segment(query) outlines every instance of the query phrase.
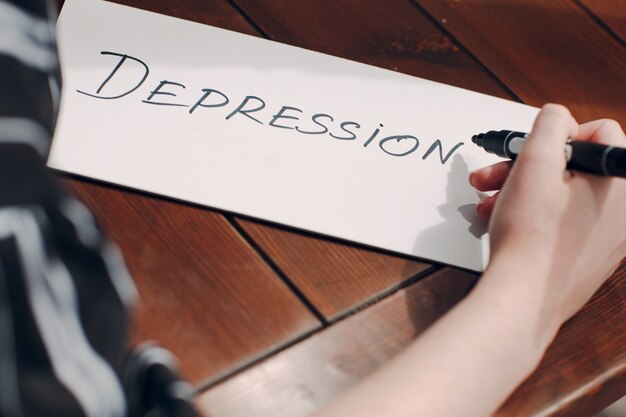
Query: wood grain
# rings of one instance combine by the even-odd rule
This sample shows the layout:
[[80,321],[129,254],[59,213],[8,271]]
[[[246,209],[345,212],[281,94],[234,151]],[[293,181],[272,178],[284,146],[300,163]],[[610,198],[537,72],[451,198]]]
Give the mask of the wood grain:
[[536,0],[491,2],[479,0],[414,0],[435,18],[476,57],[525,102],[538,107],[547,102],[557,102],[567,105],[580,122],[603,117],[613,118],[625,124],[626,117],[626,48],[598,24],[576,4],[570,0]]
[[[346,0],[327,2],[321,8],[318,1],[302,0],[295,2],[236,0],[237,4],[270,39],[412,75],[423,77],[507,98],[506,92],[467,54],[407,1],[400,0],[376,1]],[[392,290],[406,280],[425,271],[429,265],[359,247],[308,236],[277,227],[268,227],[260,223],[239,220],[241,226],[273,260],[327,319],[334,320],[349,311]]]
[[197,401],[198,407],[207,415],[214,417],[236,417],[244,416],[267,417],[303,417],[309,415],[389,360],[420,333],[464,296],[474,284],[476,275],[446,268],[364,310],[360,313],[341,321],[325,330],[202,394]]
[[65,182],[71,189],[90,209],[109,237],[120,246],[139,290],[141,301],[136,316],[133,341],[155,340],[174,352],[181,362],[184,375],[194,383],[201,383],[244,364],[314,329],[319,323],[263,261],[241,238],[223,216],[215,212],[115,188],[74,179]]
[[[320,408],[382,365],[410,343],[420,333],[465,295],[474,283],[474,275],[447,268],[296,345],[202,394],[197,401],[199,409],[213,417],[229,417],[253,415],[257,417],[305,417]],[[620,320],[626,313],[626,265],[622,267],[611,284],[603,286],[586,307],[563,326],[539,367],[495,415],[501,417],[552,416],[589,416],[622,396],[626,371],[626,321]],[[615,298],[622,299],[621,303],[614,303]]]
[[624,44],[626,44],[626,0],[575,0],[594,14],[607,28],[614,35]]
[[348,59],[493,95],[508,98],[506,91],[473,59],[456,43],[448,37],[422,13],[405,0],[387,0],[383,2],[368,0],[339,0],[325,3],[323,8],[316,0],[301,0],[297,2],[274,1],[260,2],[253,0],[233,0],[256,24],[270,39]]
[[357,307],[383,296],[411,278],[418,278],[434,269],[431,265],[403,257],[386,254],[380,251],[367,249],[321,237],[296,232],[277,226],[268,227],[257,222],[238,219],[240,223],[248,234],[254,239],[281,269],[298,287],[307,298],[327,320],[333,321]]

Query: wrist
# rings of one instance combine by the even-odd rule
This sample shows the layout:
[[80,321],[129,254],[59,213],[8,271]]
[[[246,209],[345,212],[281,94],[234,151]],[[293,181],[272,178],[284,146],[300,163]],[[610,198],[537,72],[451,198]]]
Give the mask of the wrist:
[[546,285],[549,280],[549,267],[544,265],[537,259],[535,263],[527,259],[522,262],[510,259],[505,260],[500,258],[491,262],[481,278],[477,286],[470,296],[481,306],[489,305],[493,315],[497,315],[510,323],[512,330],[523,333],[529,343],[528,347],[541,356],[553,339],[563,321],[560,317],[555,303],[546,298]]

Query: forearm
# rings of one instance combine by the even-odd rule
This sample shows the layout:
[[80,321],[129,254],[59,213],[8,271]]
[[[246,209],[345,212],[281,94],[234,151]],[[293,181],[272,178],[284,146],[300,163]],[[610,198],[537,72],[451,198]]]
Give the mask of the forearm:
[[513,390],[536,366],[557,329],[557,324],[540,321],[541,310],[533,300],[531,292],[498,284],[510,282],[522,282],[527,278],[518,272],[512,281],[504,279],[500,270],[489,271],[483,275],[482,282],[469,296],[429,329],[393,361],[316,416],[325,417],[354,415],[398,417],[477,416],[483,417],[492,413]]

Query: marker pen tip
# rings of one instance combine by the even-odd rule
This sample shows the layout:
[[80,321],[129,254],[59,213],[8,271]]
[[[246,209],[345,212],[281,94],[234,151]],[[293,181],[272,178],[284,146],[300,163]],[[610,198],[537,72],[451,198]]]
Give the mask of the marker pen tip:
[[482,139],[484,138],[485,134],[483,133],[478,133],[480,134],[473,135],[471,139],[473,143],[478,145],[481,146],[482,146]]

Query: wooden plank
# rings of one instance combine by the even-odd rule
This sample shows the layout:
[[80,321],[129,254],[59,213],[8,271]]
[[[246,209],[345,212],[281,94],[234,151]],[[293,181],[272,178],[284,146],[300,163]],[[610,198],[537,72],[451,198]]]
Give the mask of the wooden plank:
[[614,35],[624,44],[626,44],[626,0],[576,0],[596,16],[608,29]]
[[505,90],[485,72],[481,66],[419,11],[403,0],[388,0],[384,2],[352,0],[340,0],[324,3],[323,8],[316,0],[301,0],[297,2],[234,0],[237,5],[247,14],[270,39],[380,67],[461,87],[501,97],[509,98]]
[[[291,2],[260,2],[252,0],[235,0],[237,4],[270,39],[378,66],[384,68],[451,84],[506,98],[506,92],[479,65],[408,2],[401,0],[390,0],[385,2],[350,0],[328,2],[322,7],[314,0]],[[325,238],[316,238],[255,222],[238,220],[242,227],[276,263],[326,318],[333,320],[358,306],[391,290],[411,277],[424,272],[429,265],[351,245],[334,243]]]
[[427,327],[463,297],[474,284],[476,275],[446,268],[338,323],[200,395],[196,403],[202,412],[213,417],[237,417],[244,416],[267,417],[303,417],[309,415],[390,359]]
[[133,334],[133,341],[155,340],[175,353],[181,361],[183,374],[194,383],[200,383],[252,360],[314,329],[319,323],[263,261],[235,231],[225,217],[214,212],[132,192],[74,179],[65,181],[71,189],[90,209],[110,238],[119,245],[137,285],[141,298]]
[[626,120],[626,49],[577,5],[570,0],[539,0],[490,2],[478,0],[414,0],[436,19],[475,56],[526,103],[539,106],[546,102],[557,102],[567,105],[578,119],[582,121],[604,117],[616,119],[623,124]]
[[407,280],[429,273],[435,268],[428,264],[410,259],[323,238],[292,231],[278,226],[267,226],[258,222],[237,219],[245,230],[263,249],[281,269],[298,287],[306,297],[325,318],[331,321],[335,320],[359,306],[378,298],[395,289]]
[[[304,417],[311,414],[379,367],[405,347],[420,333],[466,294],[475,280],[474,275],[447,268],[342,321],[200,395],[197,401],[198,407],[208,415],[216,417],[256,416]],[[586,307],[563,326],[539,367],[505,404],[496,415],[500,417],[553,416],[582,416],[581,410],[595,412],[621,396],[626,368],[626,321],[618,319],[626,313],[626,268],[624,264],[610,284],[603,286]],[[583,389],[588,385],[593,386],[597,391]],[[622,303],[611,302],[616,298],[622,299]],[[593,401],[589,401],[588,395],[593,395]]]

